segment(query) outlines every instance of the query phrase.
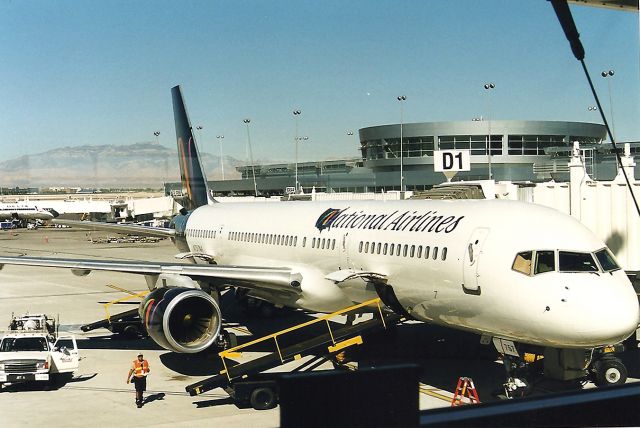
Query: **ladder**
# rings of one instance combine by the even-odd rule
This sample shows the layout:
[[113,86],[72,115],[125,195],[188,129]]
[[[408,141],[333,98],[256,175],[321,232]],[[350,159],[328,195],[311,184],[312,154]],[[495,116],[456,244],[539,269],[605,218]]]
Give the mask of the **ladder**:
[[[214,376],[187,386],[185,390],[192,396],[198,395],[210,390],[220,387],[227,388],[236,381],[243,381],[266,370],[277,367],[309,355],[328,355],[337,353],[350,346],[363,344],[362,334],[401,322],[402,316],[382,309],[380,298],[376,298],[315,319],[226,350],[219,353],[224,368],[221,372]],[[376,315],[373,319],[352,325],[342,326],[335,328],[329,323],[330,319],[362,308],[375,305],[377,308]],[[263,347],[272,341],[273,351],[246,362],[238,363],[232,359],[241,358],[245,348],[258,344]],[[318,324],[323,322],[327,328],[326,332],[301,341],[287,341],[285,337],[294,333],[298,334],[302,330]]]
[[459,377],[454,395],[454,396],[451,402],[451,407],[460,406],[464,404],[462,400],[465,397],[469,399],[469,404],[476,404],[480,403],[480,401],[474,384],[472,379],[468,377]]

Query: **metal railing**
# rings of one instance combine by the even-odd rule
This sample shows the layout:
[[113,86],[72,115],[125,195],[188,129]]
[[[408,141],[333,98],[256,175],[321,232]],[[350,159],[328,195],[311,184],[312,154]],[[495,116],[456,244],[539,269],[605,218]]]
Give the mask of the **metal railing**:
[[[300,330],[313,325],[324,322],[326,326],[331,339],[332,346],[328,347],[329,352],[335,352],[350,346],[363,343],[361,335],[338,342],[336,342],[333,330],[329,322],[332,318],[340,316],[367,306],[376,306],[383,326],[386,328],[385,318],[382,309],[380,298],[376,298],[320,317],[257,339],[249,342],[223,351],[218,354],[222,360],[224,370],[220,374],[226,374],[230,381],[232,380],[229,371],[226,360],[228,358],[238,358],[242,356],[240,350],[261,343],[268,341],[273,340],[275,345],[275,351],[278,355],[281,363],[285,363],[285,356],[283,356],[281,345],[278,339],[285,334]],[[246,362],[233,366],[234,370],[249,362]],[[300,354],[292,356],[294,360],[301,358]]]

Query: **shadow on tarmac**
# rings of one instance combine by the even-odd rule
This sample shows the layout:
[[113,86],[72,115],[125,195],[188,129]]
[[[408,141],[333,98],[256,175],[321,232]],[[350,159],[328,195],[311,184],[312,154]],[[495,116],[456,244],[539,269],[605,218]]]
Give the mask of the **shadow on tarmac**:
[[195,404],[197,409],[198,408],[204,408],[225,405],[235,404],[234,400],[230,397],[226,397],[226,398],[207,400],[199,401],[195,401],[191,404]]
[[143,405],[149,404],[150,403],[154,401],[162,401],[166,395],[166,394],[161,392],[161,393],[152,394],[145,397],[143,401]]
[[[347,348],[347,360],[358,362],[359,367],[371,367],[403,363],[415,363],[423,367],[420,382],[447,391],[454,391],[459,377],[469,377],[473,379],[481,400],[485,402],[498,400],[497,396],[502,393],[506,374],[493,345],[480,345],[479,335],[424,323],[406,323],[365,336],[363,345]],[[287,309],[249,310],[238,302],[231,293],[225,293],[222,298],[225,327],[244,326],[252,335],[237,337],[239,345],[272,333],[315,319],[304,311]],[[212,376],[224,368],[215,348],[196,354],[180,354],[169,352],[160,355],[161,362],[180,376]],[[80,349],[162,350],[151,338],[129,340],[113,334],[77,341]],[[556,381],[542,378],[534,381],[533,395],[554,392],[581,389],[583,384],[578,381]],[[628,369],[630,377],[640,377],[640,350],[633,348],[619,355]],[[251,347],[251,351],[262,352],[274,351],[274,341],[267,341]],[[200,408],[227,403],[227,399],[195,402]],[[326,323],[319,323],[304,334],[326,333]],[[295,333],[279,339],[281,347],[300,339]],[[331,323],[332,327],[340,328],[340,324]]]
[[0,392],[7,392],[11,393],[13,392],[36,391],[55,391],[69,384],[80,383],[93,379],[98,373],[94,373],[90,375],[82,375],[73,377],[67,376],[59,376],[47,382],[46,381],[40,382],[32,381],[34,382],[23,382],[0,386]]

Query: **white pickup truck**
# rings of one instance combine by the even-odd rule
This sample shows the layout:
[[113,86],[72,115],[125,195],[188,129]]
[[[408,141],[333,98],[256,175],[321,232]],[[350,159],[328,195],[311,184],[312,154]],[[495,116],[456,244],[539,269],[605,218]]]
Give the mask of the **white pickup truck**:
[[73,336],[65,336],[57,337],[54,320],[46,315],[27,315],[13,318],[8,331],[3,334],[0,343],[0,387],[6,383],[13,383],[33,381],[43,381],[54,382],[59,378],[65,376],[70,378],[79,365],[79,355],[76,341]]

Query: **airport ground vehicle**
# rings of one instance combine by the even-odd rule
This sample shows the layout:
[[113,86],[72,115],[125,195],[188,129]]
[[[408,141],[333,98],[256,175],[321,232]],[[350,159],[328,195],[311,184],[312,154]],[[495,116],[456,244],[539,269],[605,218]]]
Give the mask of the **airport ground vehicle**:
[[[277,406],[279,398],[279,381],[284,372],[266,372],[271,369],[310,356],[314,356],[294,370],[298,373],[310,371],[324,361],[332,360],[335,366],[342,366],[346,361],[339,357],[347,348],[362,344],[364,335],[390,328],[404,320],[401,316],[383,309],[381,299],[377,298],[314,319],[280,331],[225,350],[219,353],[224,369],[219,374],[187,386],[185,390],[192,396],[220,387],[224,389],[238,407],[250,406],[257,410],[265,410]],[[368,307],[374,317],[364,322],[331,325],[331,321],[340,316],[346,316],[358,313]],[[243,361],[243,354],[251,354],[253,346],[259,346],[260,353]]]
[[0,384],[36,381],[46,381],[52,383],[64,377],[69,378],[79,365],[79,354],[75,338],[71,336],[57,336],[56,323],[53,318],[42,314],[34,314],[12,318],[8,331],[4,333],[0,343]]

